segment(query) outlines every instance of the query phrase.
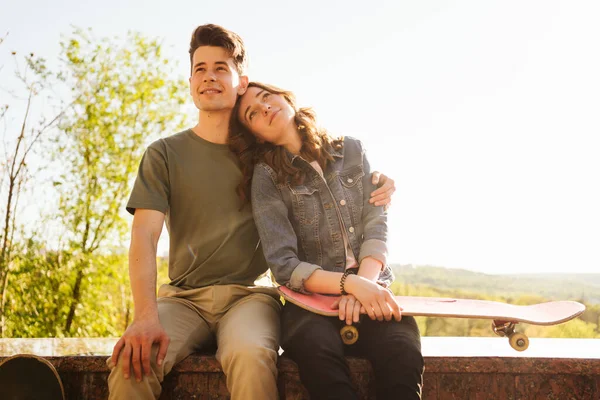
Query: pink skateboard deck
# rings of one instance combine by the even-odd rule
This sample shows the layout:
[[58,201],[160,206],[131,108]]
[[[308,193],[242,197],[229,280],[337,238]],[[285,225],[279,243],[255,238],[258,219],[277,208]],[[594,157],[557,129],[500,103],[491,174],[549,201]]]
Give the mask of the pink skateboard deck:
[[[453,318],[488,319],[493,320],[494,332],[501,336],[508,336],[511,346],[517,350],[522,351],[528,347],[528,340],[525,334],[514,332],[514,325],[521,322],[537,325],[555,325],[571,320],[584,312],[585,308],[583,304],[572,301],[558,301],[529,305],[513,305],[494,301],[427,297],[396,296],[396,300],[402,309],[402,314],[409,316],[423,316]],[[338,310],[331,306],[339,296],[329,296],[317,294],[304,294],[296,292],[281,285],[278,290],[285,300],[314,313],[326,316],[338,316]]]

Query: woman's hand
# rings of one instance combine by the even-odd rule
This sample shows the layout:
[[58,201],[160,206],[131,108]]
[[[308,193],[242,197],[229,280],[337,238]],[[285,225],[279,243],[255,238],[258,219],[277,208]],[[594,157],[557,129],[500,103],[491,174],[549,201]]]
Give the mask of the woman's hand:
[[347,325],[351,325],[352,322],[357,323],[359,322],[360,314],[365,314],[366,310],[362,306],[360,302],[356,299],[354,295],[349,294],[347,295],[342,295],[339,299],[334,302],[332,306],[334,309],[338,307],[339,313],[339,318],[342,322],[345,320]]
[[399,306],[390,290],[381,286],[376,283],[357,275],[350,275],[346,278],[345,285],[346,292],[353,294],[356,299],[361,303],[366,312],[372,320],[389,321],[393,318],[397,321],[401,321],[401,312],[402,308]]

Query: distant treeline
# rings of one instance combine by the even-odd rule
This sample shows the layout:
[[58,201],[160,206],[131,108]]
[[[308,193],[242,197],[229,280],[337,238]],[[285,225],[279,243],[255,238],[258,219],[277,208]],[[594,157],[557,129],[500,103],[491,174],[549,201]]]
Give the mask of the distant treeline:
[[594,304],[600,303],[600,274],[524,274],[496,275],[480,273],[467,270],[427,266],[391,265],[396,275],[396,281],[413,285],[423,285],[442,290],[459,290],[503,297],[509,301],[524,294],[537,296],[552,300],[574,300]]

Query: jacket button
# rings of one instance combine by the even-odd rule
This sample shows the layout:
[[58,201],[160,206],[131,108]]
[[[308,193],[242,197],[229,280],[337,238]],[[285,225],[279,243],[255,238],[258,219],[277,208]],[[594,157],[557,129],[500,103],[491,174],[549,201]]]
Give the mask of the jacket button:
[[353,179],[352,178],[348,178],[347,181],[348,183],[352,183],[353,181]]
[[354,227],[350,227],[349,230],[350,233],[354,233],[355,230]]
[[346,202],[343,198],[340,202],[340,205],[345,206],[346,204]]

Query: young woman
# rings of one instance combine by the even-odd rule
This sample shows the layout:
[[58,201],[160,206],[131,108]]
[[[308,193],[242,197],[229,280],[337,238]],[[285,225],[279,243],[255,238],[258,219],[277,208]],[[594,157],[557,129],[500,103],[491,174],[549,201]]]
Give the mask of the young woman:
[[[243,201],[250,200],[266,259],[277,282],[297,291],[342,295],[339,305],[340,320],[317,315],[287,302],[282,311],[282,346],[286,354],[298,364],[301,379],[313,399],[357,399],[344,356],[351,355],[365,357],[371,361],[375,372],[378,399],[419,399],[422,385],[423,360],[420,349],[420,333],[413,317],[402,317],[400,308],[387,288],[394,278],[387,264],[387,227],[384,209],[369,204],[369,195],[375,188],[370,181],[370,168],[361,142],[349,137],[333,138],[316,125],[315,114],[309,109],[296,107],[294,94],[269,85],[250,82],[247,92],[239,100],[233,113],[230,146],[241,160],[243,176],[238,192]],[[358,322],[361,311],[369,315],[361,324],[359,341],[351,346],[344,346],[339,333],[341,325]]]

